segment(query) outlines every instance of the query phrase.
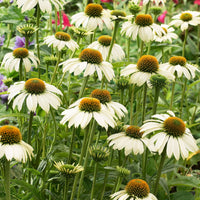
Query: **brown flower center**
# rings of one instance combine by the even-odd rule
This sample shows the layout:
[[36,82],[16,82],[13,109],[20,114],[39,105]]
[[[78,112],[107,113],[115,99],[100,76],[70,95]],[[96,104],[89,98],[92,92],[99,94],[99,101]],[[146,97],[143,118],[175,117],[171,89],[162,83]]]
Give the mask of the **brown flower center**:
[[99,51],[94,49],[87,48],[83,50],[79,56],[79,60],[80,58],[81,62],[85,62],[93,64],[100,64],[103,60],[102,55]]
[[27,49],[25,48],[18,48],[14,50],[13,51],[13,56],[16,58],[24,58],[28,57],[29,53]]
[[14,126],[7,125],[0,127],[0,142],[2,142],[4,144],[13,144],[18,143],[22,140],[22,136],[19,129],[16,127]]
[[101,45],[105,46],[109,46],[111,42],[112,39],[113,38],[107,35],[102,35],[104,36],[100,36],[98,39],[98,41]]
[[101,110],[101,105],[99,100],[95,98],[84,98],[80,101],[79,108],[81,111],[90,112],[97,112]]
[[135,22],[137,25],[145,27],[143,26],[149,26],[153,24],[153,20],[151,16],[152,15],[146,14],[138,14],[136,17]]
[[33,78],[28,80],[25,82],[25,89],[26,89],[28,93],[35,94],[39,94],[44,92],[46,88],[45,85],[44,81],[41,80],[37,78]]
[[142,198],[147,197],[150,191],[150,189],[148,185],[144,180],[138,179],[134,179],[130,181],[127,184],[125,189],[129,195],[134,195],[135,197]]
[[131,126],[128,127],[125,132],[126,132],[127,135],[134,138],[139,139],[142,137],[143,133],[144,132],[140,132],[140,127],[131,125]]
[[103,7],[99,4],[95,4],[91,3],[87,5],[85,9],[86,16],[87,15],[91,17],[100,17],[102,13],[103,9]]
[[174,117],[171,117],[167,118],[164,122],[164,128],[168,135],[175,137],[177,137],[182,136],[185,132],[186,127],[184,122],[180,118]]
[[157,71],[159,67],[159,64],[157,59],[156,58],[156,57],[149,55],[145,55],[143,56],[139,59],[137,63],[137,67],[140,71],[145,72],[153,73]]
[[96,98],[97,99],[103,104],[104,104],[111,101],[111,96],[109,92],[109,91],[102,89],[96,89],[92,91],[91,96],[92,98]]
[[192,14],[188,13],[182,13],[180,17],[180,19],[183,21],[187,21],[185,22],[192,20]]
[[68,33],[62,32],[58,32],[55,34],[55,38],[59,40],[65,41],[69,41],[71,38],[71,37]]
[[170,58],[169,61],[170,64],[176,66],[174,65],[178,65],[185,66],[185,65],[187,61],[185,57],[179,56],[174,56]]

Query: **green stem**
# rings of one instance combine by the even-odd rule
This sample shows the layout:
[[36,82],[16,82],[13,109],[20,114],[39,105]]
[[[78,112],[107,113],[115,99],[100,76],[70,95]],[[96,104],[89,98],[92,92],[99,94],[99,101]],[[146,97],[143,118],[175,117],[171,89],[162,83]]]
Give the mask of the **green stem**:
[[57,33],[58,29],[58,22],[57,9],[55,7],[55,30]]
[[62,11],[60,9],[59,13],[60,23],[60,31],[62,31]]
[[[199,55],[200,50],[199,52],[200,40],[200,25],[198,25],[197,28],[197,44],[198,54],[196,55]],[[199,56],[197,56],[197,60],[196,61],[197,65],[199,65]]]
[[150,1],[146,4],[145,13],[146,15],[148,12]]
[[113,193],[117,192],[119,189],[121,185],[121,183],[122,179],[119,175],[116,182],[116,185],[114,189],[114,192]]
[[[37,52],[37,56],[40,61],[40,53],[39,38],[39,31],[40,17],[40,8],[38,3],[37,5],[37,17],[36,24],[37,28],[36,35],[36,40]],[[40,67],[38,64],[38,78],[40,78]]]
[[71,139],[70,146],[69,154],[68,161],[69,165],[71,162],[72,154],[74,142],[75,137],[76,133],[76,129],[77,128],[73,127]]
[[[88,135],[88,126],[85,131],[84,137],[82,145],[81,154],[79,160],[79,165],[82,165],[84,155],[85,155],[86,148]],[[74,199],[76,192],[77,185],[79,177],[80,172],[79,174],[78,172],[78,174],[76,174],[72,189],[71,196],[70,200],[74,200]]]
[[51,152],[56,139],[56,135],[58,130],[57,127],[57,125],[54,113],[52,109],[50,107],[50,111],[54,125],[54,134],[53,139],[51,143],[51,145],[49,149],[48,154],[52,153]]
[[123,104],[124,100],[124,89],[121,89],[120,92],[120,103]]
[[49,66],[50,65],[46,64],[46,81],[48,81],[48,76]]
[[34,115],[34,113],[35,112],[31,111],[29,117],[29,121],[28,134],[28,144],[32,145],[31,144],[31,135],[32,127],[32,123]]
[[[103,200],[104,195],[107,181],[108,180],[109,170],[106,170],[105,173],[104,177],[104,181],[101,194],[100,199],[101,200]],[[110,153],[108,162],[108,166],[111,166],[112,161],[113,153],[114,152],[112,148],[110,148]]]
[[28,49],[29,37],[27,35],[25,38],[25,48]]
[[7,49],[9,47],[11,38],[12,36],[12,24],[8,24],[8,29],[9,29],[7,43]]
[[165,147],[161,155],[161,158],[159,167],[157,173],[157,175],[155,183],[154,192],[153,192],[155,196],[157,194],[159,183],[160,178],[161,174],[165,159],[166,155],[166,147]]
[[146,104],[147,90],[147,84],[145,83],[143,87],[143,98],[142,111],[142,123],[144,121],[145,117],[145,112]]
[[112,38],[109,50],[108,55],[106,59],[106,61],[110,62],[109,61],[110,57],[114,43],[116,36],[118,28],[119,22],[117,21],[115,21],[114,30],[113,31]]
[[4,184],[6,196],[6,200],[11,200],[10,193],[10,160],[9,162],[6,158],[5,160],[4,165]]
[[140,48],[140,58],[143,54],[144,41],[141,41]]
[[134,124],[133,123],[133,105],[134,97],[134,93],[135,85],[132,85],[131,91],[131,95],[130,106],[130,125]]
[[80,177],[78,192],[77,196],[77,200],[81,199],[80,198],[80,195],[82,191],[82,186],[85,173],[86,169],[87,169],[87,165],[89,156],[89,148],[91,144],[95,130],[96,125],[96,121],[94,120],[93,119],[90,123],[92,124],[91,130],[89,132],[90,136],[89,134],[89,140],[87,145],[85,158],[84,163],[84,169],[81,174],[81,179]]
[[153,114],[152,112],[153,115],[156,114],[157,107],[159,95],[160,93],[160,88],[159,87],[155,87],[155,94],[153,104]]
[[21,58],[20,60],[19,69],[19,80],[22,81],[23,79],[23,64],[22,66],[23,62]]
[[67,176],[65,179],[64,191],[63,194],[63,200],[67,200],[68,199],[68,195],[69,181]]
[[190,125],[191,123],[192,125],[195,119],[196,112],[198,107],[197,106],[199,99],[199,95],[197,95],[196,102],[196,103],[192,116]]
[[87,76],[85,77],[80,90],[79,95],[79,99],[83,97],[86,86],[89,78],[89,76]]
[[175,79],[175,80],[172,85],[172,90],[171,97],[170,106],[170,110],[173,110],[173,103],[175,90],[176,78]]
[[151,44],[151,40],[148,45],[148,46],[147,54],[145,55],[149,55],[150,54]]
[[185,30],[185,35],[183,45],[182,54],[183,58],[185,55],[185,48],[188,34],[188,29]]
[[95,162],[94,171],[93,181],[91,193],[90,199],[93,200],[94,193],[95,183],[96,183],[97,171],[98,164],[99,163]]
[[58,57],[57,62],[55,67],[54,72],[52,76],[50,84],[52,84],[56,75],[58,68],[58,66],[60,62],[61,55],[61,51],[58,52]]
[[144,154],[143,152],[142,159],[142,177],[145,181],[146,180],[146,176],[147,166],[148,150],[145,146]]
[[180,119],[182,117],[183,105],[183,104],[185,100],[184,97],[185,99],[185,93],[187,84],[187,80],[185,77],[185,79],[182,91],[181,103],[180,110]]

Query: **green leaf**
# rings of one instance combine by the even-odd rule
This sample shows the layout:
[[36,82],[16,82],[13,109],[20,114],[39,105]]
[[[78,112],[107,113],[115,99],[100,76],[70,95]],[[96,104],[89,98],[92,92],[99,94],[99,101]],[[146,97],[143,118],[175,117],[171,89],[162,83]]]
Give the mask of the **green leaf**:
[[192,193],[191,192],[183,191],[178,191],[180,192],[173,193],[172,196],[172,200],[194,200],[194,197]]
[[168,183],[169,186],[181,186],[194,187],[200,189],[200,180],[195,177],[191,176],[190,177],[186,176],[181,176],[177,174],[178,177],[172,180],[169,180]]

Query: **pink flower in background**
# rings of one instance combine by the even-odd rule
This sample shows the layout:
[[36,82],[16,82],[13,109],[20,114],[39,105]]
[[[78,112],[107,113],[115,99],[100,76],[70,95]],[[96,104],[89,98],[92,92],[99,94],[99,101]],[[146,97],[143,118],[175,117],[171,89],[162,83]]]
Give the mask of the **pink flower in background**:
[[109,3],[113,2],[113,0],[101,0],[102,3]]
[[162,23],[165,23],[165,19],[167,12],[168,11],[164,11],[158,18],[158,21]]
[[180,2],[177,0],[173,0],[174,3],[177,4]]
[[200,5],[200,0],[195,0],[194,3],[195,4]]
[[[70,23],[68,16],[66,15],[64,11],[61,11],[62,17],[63,30],[65,27],[69,27],[72,26]],[[59,12],[57,12],[58,22],[57,20],[57,25],[60,25],[60,19]],[[55,24],[55,20],[52,20],[52,23]]]

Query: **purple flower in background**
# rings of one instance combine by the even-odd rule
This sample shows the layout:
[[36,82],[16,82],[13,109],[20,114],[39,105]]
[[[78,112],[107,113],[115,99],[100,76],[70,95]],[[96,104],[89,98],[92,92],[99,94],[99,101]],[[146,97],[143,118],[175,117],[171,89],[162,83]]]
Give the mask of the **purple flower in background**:
[[14,1],[15,0],[10,0],[10,4],[12,4]]
[[[4,34],[3,36],[0,36],[0,46],[3,46],[5,38]],[[1,1],[2,0],[0,0],[0,1]]]
[[[24,48],[25,46],[25,37],[16,36],[16,40],[15,45],[13,49],[20,48],[20,47]],[[34,41],[30,42],[29,40],[29,46],[34,45]]]
[[[0,93],[3,92],[7,91],[8,89],[8,88],[4,83],[3,81],[4,77],[4,76],[0,74]],[[0,97],[2,101],[2,103],[6,103],[8,100],[8,94],[4,94],[0,95]]]

